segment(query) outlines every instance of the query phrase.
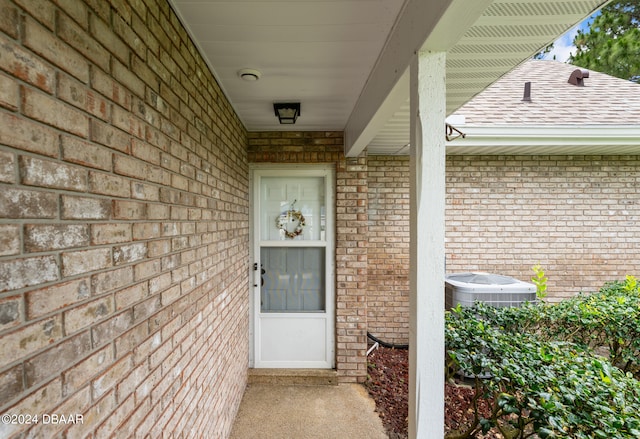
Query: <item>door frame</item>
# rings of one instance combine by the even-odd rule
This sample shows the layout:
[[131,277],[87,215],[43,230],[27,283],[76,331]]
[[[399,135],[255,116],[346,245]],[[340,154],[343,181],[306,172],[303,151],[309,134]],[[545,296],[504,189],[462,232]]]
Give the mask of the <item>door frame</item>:
[[336,363],[335,355],[336,343],[335,333],[336,321],[336,304],[335,231],[335,194],[336,190],[335,167],[331,165],[297,164],[293,165],[279,164],[250,164],[249,169],[250,173],[249,184],[250,188],[249,195],[250,208],[249,215],[249,236],[250,244],[249,253],[250,257],[249,274],[249,367],[256,367],[256,351],[258,347],[256,329],[256,324],[260,307],[260,271],[253,268],[256,262],[259,268],[260,243],[257,218],[260,210],[259,190],[261,177],[275,176],[280,177],[324,177],[325,181],[326,226],[325,233],[326,238],[325,265],[325,303],[327,318],[327,325],[326,344],[328,368],[334,370]]

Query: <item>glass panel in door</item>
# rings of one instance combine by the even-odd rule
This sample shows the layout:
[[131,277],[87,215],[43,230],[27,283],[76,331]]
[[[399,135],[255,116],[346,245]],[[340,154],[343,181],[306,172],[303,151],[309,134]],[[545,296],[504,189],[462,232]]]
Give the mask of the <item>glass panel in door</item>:
[[326,225],[325,210],[324,177],[303,177],[297,178],[275,177],[262,177],[262,182],[260,206],[261,212],[260,241],[308,241],[317,240],[324,241]]
[[324,267],[325,249],[321,247],[293,248],[271,247],[262,247],[261,252],[261,264],[263,271],[262,277],[263,281],[261,291],[261,312],[325,312],[325,272]]

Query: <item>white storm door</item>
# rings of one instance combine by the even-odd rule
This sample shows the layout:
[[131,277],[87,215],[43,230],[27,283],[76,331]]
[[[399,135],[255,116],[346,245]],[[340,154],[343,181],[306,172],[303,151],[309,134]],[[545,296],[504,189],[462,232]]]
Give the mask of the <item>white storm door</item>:
[[291,170],[255,170],[254,175],[254,235],[256,243],[254,249],[253,325],[254,329],[254,368],[334,368],[334,346],[333,213],[333,179],[330,169],[311,168]]

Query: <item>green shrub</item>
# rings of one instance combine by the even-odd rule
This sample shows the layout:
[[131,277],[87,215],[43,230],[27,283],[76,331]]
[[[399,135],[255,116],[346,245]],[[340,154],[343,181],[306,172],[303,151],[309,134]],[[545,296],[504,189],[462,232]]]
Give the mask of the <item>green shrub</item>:
[[542,340],[568,341],[596,351],[608,357],[612,363],[625,372],[630,372],[640,379],[640,292],[637,280],[632,276],[627,276],[626,281],[608,283],[597,293],[587,294],[583,293],[554,305],[545,303],[526,303],[522,307],[508,308],[493,308],[480,305],[474,312],[486,322],[505,331],[516,333],[525,331],[534,333]]
[[[476,389],[475,420],[459,431],[447,433],[449,439],[472,437],[479,432],[497,428],[507,439],[534,437],[547,438],[640,438],[640,383],[630,372],[637,372],[640,359],[640,295],[635,278],[628,277],[626,281],[606,285],[599,293],[579,296],[556,305],[543,304],[526,304],[519,308],[494,308],[481,304],[466,308],[459,307],[446,315],[446,341],[449,372],[459,372],[473,379]],[[490,415],[477,413],[479,398],[487,399],[493,408]],[[611,360],[595,353],[593,348],[608,349]]]
[[540,335],[548,339],[559,339],[568,341],[597,350],[607,355],[612,363],[624,371],[632,373],[640,379],[640,293],[636,279],[630,275],[624,282],[615,282],[607,284],[597,293],[588,295],[582,294],[544,309],[538,323]]

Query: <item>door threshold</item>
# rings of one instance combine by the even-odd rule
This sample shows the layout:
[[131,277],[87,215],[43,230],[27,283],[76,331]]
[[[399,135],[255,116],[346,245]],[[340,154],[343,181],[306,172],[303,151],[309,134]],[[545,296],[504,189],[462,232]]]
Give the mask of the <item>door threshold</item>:
[[248,384],[292,385],[307,386],[338,385],[337,371],[333,369],[296,369],[250,368],[248,371]]

